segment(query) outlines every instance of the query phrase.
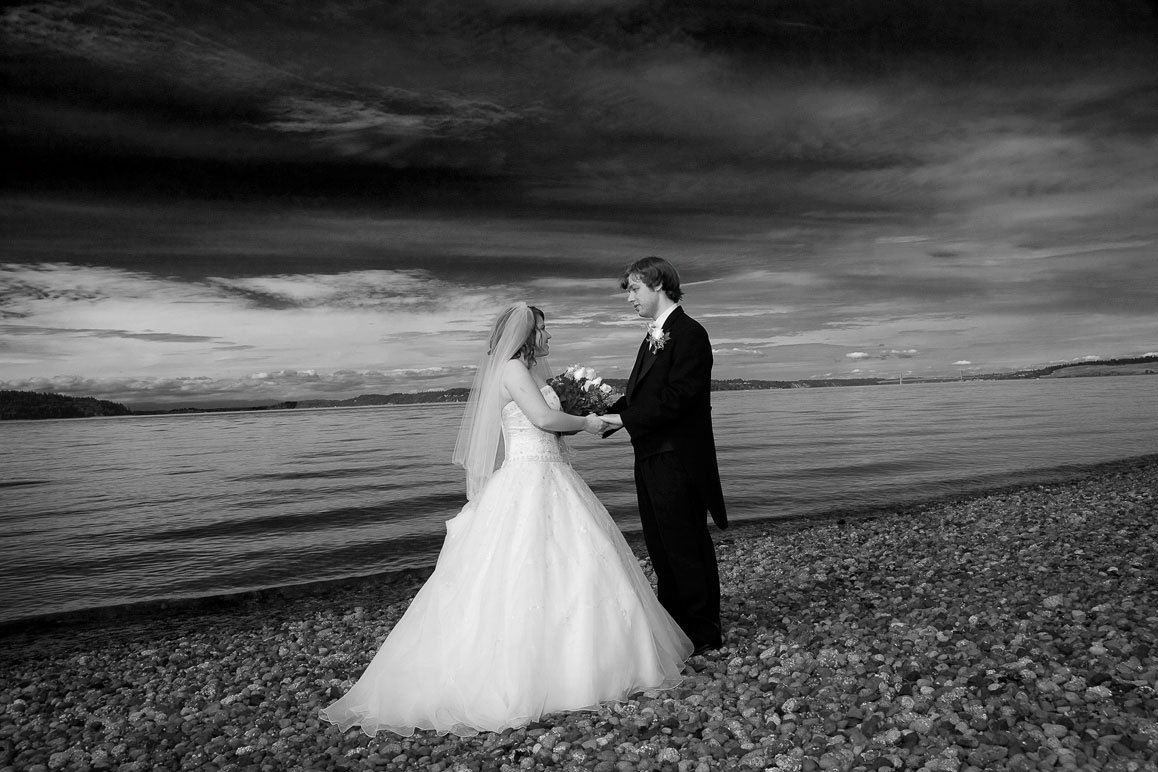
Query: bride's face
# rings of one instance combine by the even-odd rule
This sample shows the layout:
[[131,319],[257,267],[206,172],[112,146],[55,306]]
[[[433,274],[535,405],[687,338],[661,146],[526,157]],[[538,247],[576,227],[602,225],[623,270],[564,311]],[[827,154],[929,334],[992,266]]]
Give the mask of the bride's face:
[[535,357],[547,356],[549,353],[549,342],[551,335],[546,329],[545,319],[536,315]]

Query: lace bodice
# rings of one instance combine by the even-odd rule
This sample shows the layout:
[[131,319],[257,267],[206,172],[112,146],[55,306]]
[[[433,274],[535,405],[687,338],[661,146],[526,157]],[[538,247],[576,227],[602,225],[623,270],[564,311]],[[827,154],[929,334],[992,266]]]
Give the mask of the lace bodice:
[[[512,461],[548,461],[565,462],[569,460],[566,446],[562,438],[551,432],[535,427],[513,400],[502,407],[502,426],[504,445],[504,463]],[[543,386],[542,392],[547,404],[554,409],[560,409],[559,398],[549,386]]]

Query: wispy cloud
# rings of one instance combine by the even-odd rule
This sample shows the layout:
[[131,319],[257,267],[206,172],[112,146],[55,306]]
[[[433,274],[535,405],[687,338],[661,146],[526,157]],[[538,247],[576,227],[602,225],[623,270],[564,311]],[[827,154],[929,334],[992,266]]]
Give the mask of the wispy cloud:
[[[111,373],[132,369],[137,377],[181,378],[193,370],[212,370],[223,375],[251,372],[265,362],[279,372],[297,364],[335,369],[396,367],[400,358],[408,369],[419,363],[440,367],[456,354],[468,362],[469,336],[482,334],[495,308],[503,302],[503,287],[491,293],[474,286],[466,288],[440,281],[420,272],[372,272],[180,281],[120,270],[70,265],[6,265],[0,274],[8,320],[0,332],[21,342],[3,353],[5,371],[74,367]],[[412,350],[414,337],[444,335],[446,345]],[[28,362],[34,351],[36,364]]]

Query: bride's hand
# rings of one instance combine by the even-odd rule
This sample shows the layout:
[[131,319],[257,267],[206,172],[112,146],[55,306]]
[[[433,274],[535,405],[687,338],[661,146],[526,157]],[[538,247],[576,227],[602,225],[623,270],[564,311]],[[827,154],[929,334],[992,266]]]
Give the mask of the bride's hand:
[[619,428],[623,426],[622,418],[617,414],[609,414],[602,416],[602,421],[610,428]]
[[592,413],[585,416],[586,426],[584,427],[584,431],[597,435],[601,434],[603,430],[604,422],[597,414]]

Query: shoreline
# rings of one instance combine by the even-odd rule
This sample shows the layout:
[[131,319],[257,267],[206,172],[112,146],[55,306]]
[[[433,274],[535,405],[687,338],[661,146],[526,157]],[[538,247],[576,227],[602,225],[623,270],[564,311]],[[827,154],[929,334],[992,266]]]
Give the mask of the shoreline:
[[[433,570],[433,560],[431,566],[393,569],[362,575],[190,597],[167,598],[41,614],[9,620],[0,620],[0,645],[15,645],[41,637],[149,621],[161,617],[177,619],[255,611],[270,603],[290,604],[370,589],[390,592],[394,585],[416,590]],[[916,515],[922,509],[1045,484],[1080,481],[1089,477],[1151,464],[1158,467],[1158,453],[1086,465],[1066,465],[1010,474],[988,486],[985,481],[975,481],[975,489],[922,499],[845,508],[807,514],[753,518],[733,522],[725,532],[710,525],[710,530],[716,542],[745,532],[804,528],[842,521],[859,521],[886,515],[899,517]],[[638,556],[646,556],[641,531],[624,532],[625,538]]]
[[545,770],[713,772],[717,770],[986,772],[1060,769],[1138,772],[1158,767],[1158,456],[1094,466],[1066,481],[1021,485],[857,517],[769,521],[715,534],[721,567],[725,647],[687,662],[684,682],[668,691],[644,692],[593,711],[551,714],[525,727],[471,737],[345,733],[319,720],[316,711],[346,692],[407,606],[422,577],[359,583],[292,598],[265,597],[218,610],[135,618],[5,640],[0,670],[0,771],[189,769],[204,772],[373,769],[442,772]]

